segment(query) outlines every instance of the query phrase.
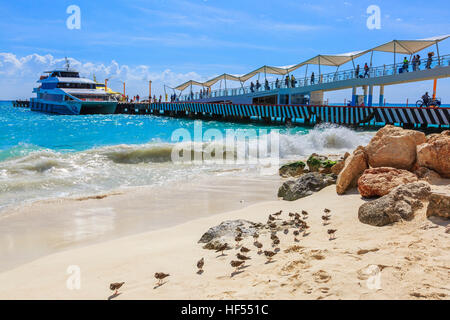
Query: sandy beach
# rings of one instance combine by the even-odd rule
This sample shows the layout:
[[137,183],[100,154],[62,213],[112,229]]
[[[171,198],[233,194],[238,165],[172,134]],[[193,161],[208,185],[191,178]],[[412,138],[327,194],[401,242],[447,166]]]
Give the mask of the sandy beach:
[[[448,299],[450,292],[449,282],[450,260],[449,234],[444,232],[448,221],[438,218],[425,218],[425,207],[418,211],[412,221],[402,222],[380,228],[360,223],[357,216],[358,208],[364,201],[355,189],[340,197],[332,185],[308,197],[291,202],[276,200],[245,206],[240,209],[183,222],[173,226],[161,226],[156,230],[57,252],[13,268],[0,274],[0,299],[246,299]],[[265,223],[268,215],[283,209],[282,219],[288,219],[287,212],[309,211],[307,222],[310,226],[308,235],[299,237],[299,242],[295,242],[291,230],[286,234],[279,232],[281,250],[275,257],[272,263],[266,263],[265,255],[258,255],[250,237],[245,238],[242,244],[251,249],[248,265],[235,275],[230,264],[239,250],[235,249],[225,251],[225,257],[204,248],[197,243],[204,232],[226,220],[241,219]],[[66,283],[71,280],[70,265],[80,269],[80,289],[69,290]],[[111,198],[89,200],[90,208],[111,206]],[[118,296],[111,297],[110,282],[125,282]],[[331,223],[327,227],[322,224],[321,216],[324,208],[331,208]],[[161,286],[156,286],[155,272],[171,273]],[[270,233],[261,234],[259,241],[270,251]],[[205,261],[204,274],[197,274],[196,262],[204,256]],[[336,238],[329,241],[328,228],[337,229]],[[448,180],[443,180],[437,188],[448,190]],[[372,278],[369,274],[375,270],[379,270],[379,278]],[[47,205],[51,207],[56,204],[40,204],[41,208]]]

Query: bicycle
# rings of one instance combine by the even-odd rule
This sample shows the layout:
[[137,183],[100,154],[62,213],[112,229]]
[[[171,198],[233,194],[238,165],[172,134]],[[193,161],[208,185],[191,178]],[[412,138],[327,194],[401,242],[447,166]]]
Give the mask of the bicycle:
[[420,108],[424,106],[427,107],[440,107],[441,103],[442,102],[438,99],[429,99],[431,100],[427,103],[426,103],[421,99],[419,99],[416,103],[416,107]]

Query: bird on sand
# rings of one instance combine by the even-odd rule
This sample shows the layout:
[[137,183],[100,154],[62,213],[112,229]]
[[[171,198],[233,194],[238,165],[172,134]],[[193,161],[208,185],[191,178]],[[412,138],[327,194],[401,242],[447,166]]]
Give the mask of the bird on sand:
[[273,239],[273,244],[271,245],[275,246],[279,244],[280,244],[280,240],[279,239],[275,239],[274,241]]
[[297,230],[296,230],[293,232],[294,236],[294,241],[297,242],[298,241],[297,237],[299,236],[300,232]]
[[269,228],[274,229],[278,226],[277,225],[276,223],[270,223],[268,224]]
[[259,235],[256,231],[253,235],[253,237],[255,240],[259,238]]
[[330,209],[325,208],[324,211],[324,213],[328,215],[331,211]]
[[338,229],[328,229],[327,233],[330,235],[330,241],[332,238],[333,240],[335,236],[334,235],[337,230]]
[[280,211],[273,214],[274,216],[279,217],[281,215],[282,211],[281,209]]
[[304,223],[302,226],[303,232],[304,232],[303,234],[305,237],[308,233],[307,234],[307,229],[311,228],[310,227],[308,224]]
[[270,262],[272,259],[276,254],[276,252],[272,251],[266,251],[268,250],[264,251],[264,254],[268,260]]
[[274,240],[279,239],[277,235],[275,234],[277,233],[272,233],[271,236],[271,240]]
[[198,271],[203,271],[204,262],[204,258],[200,259],[197,263],[197,268],[200,270]]
[[276,218],[271,215],[268,216],[268,221],[274,221],[275,219]]
[[115,295],[119,294],[118,293],[118,290],[123,286],[125,282],[120,282],[116,283],[111,283],[110,286],[110,290],[115,291],[114,294]]
[[230,262],[230,264],[234,269],[235,267],[235,272],[237,272],[237,269],[245,263],[245,261],[236,261],[234,260]]
[[231,249],[228,245],[228,243],[225,243],[223,244],[219,247],[217,248],[216,253],[221,252],[222,254],[223,255],[224,255],[224,251],[230,249]]
[[242,230],[240,227],[236,227],[236,231],[241,234],[242,234],[243,231]]
[[257,241],[255,241],[254,244],[254,246],[258,248],[258,253],[262,252],[261,251],[262,246],[263,247],[262,243],[261,243]]
[[167,274],[162,272],[158,272],[154,275],[155,277],[158,281],[158,283],[156,284],[160,285],[162,284],[162,280],[171,275],[169,274]]
[[236,256],[239,260],[244,260],[244,261],[246,260],[250,260],[251,258],[241,254],[242,253],[237,253]]
[[308,212],[304,210],[301,211],[303,212],[301,212],[304,218],[306,218],[308,216]]
[[295,214],[295,218],[293,218],[297,220],[301,218],[300,214],[296,213]]
[[247,253],[251,250],[245,247],[242,247],[240,250],[241,253]]
[[240,236],[236,236],[235,239],[237,246],[239,246],[239,242],[240,242],[244,239]]
[[290,212],[289,211],[288,216],[292,219],[294,219],[295,215],[294,213]]
[[330,219],[330,216],[324,215],[322,215],[323,224],[325,225]]
[[285,228],[287,229],[284,229],[283,233],[284,231],[284,234],[288,235],[287,234],[289,233],[289,229]]

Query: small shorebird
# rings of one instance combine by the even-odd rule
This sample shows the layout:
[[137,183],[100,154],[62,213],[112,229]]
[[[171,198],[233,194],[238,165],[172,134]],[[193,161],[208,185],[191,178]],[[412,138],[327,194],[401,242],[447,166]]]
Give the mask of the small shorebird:
[[272,221],[276,220],[275,217],[274,217],[271,215],[268,216],[268,221]]
[[244,239],[242,237],[238,235],[238,236],[235,237],[236,245],[239,246],[239,242],[240,242]]
[[268,224],[269,228],[274,229],[277,227],[276,223],[270,223]]
[[273,258],[276,254],[276,252],[272,251],[264,251],[264,255],[265,255],[269,262],[272,261]]
[[235,272],[237,272],[238,268],[242,266],[245,262],[246,261],[236,261],[234,260],[230,262],[230,264],[234,269],[235,267]]
[[258,248],[258,253],[261,253],[261,249],[263,246],[263,244],[257,241],[255,241],[254,244],[254,246]]
[[251,258],[241,254],[242,253],[237,253],[236,256],[239,260],[245,260],[243,261],[247,260],[251,260]]
[[255,240],[259,238],[259,235],[256,231],[253,235],[253,237]]
[[118,290],[123,286],[125,282],[120,282],[116,283],[111,283],[110,286],[110,290],[115,291],[114,294],[115,295],[119,294],[118,293]]
[[279,239],[277,235],[275,234],[277,233],[272,233],[271,236],[271,240]]
[[288,235],[287,234],[289,233],[289,229],[285,228],[287,229],[284,229],[283,233],[284,231],[284,234]]
[[247,253],[251,250],[245,247],[241,247],[240,252],[243,253]]
[[305,219],[308,217],[309,213],[307,211],[303,210],[301,211],[303,212],[301,212],[303,216],[304,220]]
[[338,229],[328,229],[327,233],[330,235],[330,240],[334,239],[335,237],[334,235],[337,230]]
[[298,242],[297,236],[298,237],[300,233],[298,230],[296,230],[293,232],[294,236],[294,241],[297,242]]
[[225,243],[223,244],[219,247],[218,248],[216,251],[216,253],[221,252],[222,254],[223,255],[224,255],[224,251],[230,249],[230,246],[229,248],[228,243]]
[[279,217],[281,215],[282,211],[281,209],[280,211],[273,214],[274,216]]
[[295,215],[294,213],[290,212],[289,211],[288,216],[292,219],[294,219]]
[[326,215],[322,215],[323,224],[325,225],[330,220],[330,216]]
[[325,208],[324,211],[324,213],[328,215],[331,211],[330,209]]
[[301,219],[300,213],[299,215],[296,211],[295,215],[295,219],[297,220]]
[[240,234],[242,234],[243,231],[240,227],[236,227],[236,231]]
[[303,223],[302,227],[303,231],[303,236],[304,236],[308,235],[307,230],[308,229],[311,227],[306,223]]
[[197,267],[199,270],[199,272],[203,271],[204,262],[204,258],[200,259],[197,263]]
[[161,286],[160,285],[162,284],[162,280],[171,275],[169,274],[167,274],[162,272],[158,272],[154,275],[155,277],[158,281],[157,285]]
[[274,240],[273,241],[272,245],[275,246],[279,244],[280,244],[280,240],[278,238]]

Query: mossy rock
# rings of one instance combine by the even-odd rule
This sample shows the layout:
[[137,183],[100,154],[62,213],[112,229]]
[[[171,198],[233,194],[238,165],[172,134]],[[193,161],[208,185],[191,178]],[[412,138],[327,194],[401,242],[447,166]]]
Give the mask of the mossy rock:
[[304,173],[304,169],[306,165],[304,162],[300,161],[296,161],[296,162],[291,163],[281,166],[279,170],[279,175],[284,177],[297,176],[298,176]]
[[321,166],[321,160],[317,157],[313,155],[312,155],[308,158],[307,162],[309,169],[312,172],[317,172]]
[[325,168],[330,168],[334,166],[337,162],[335,161],[329,160],[325,160],[327,161],[323,161],[321,164],[322,167]]

